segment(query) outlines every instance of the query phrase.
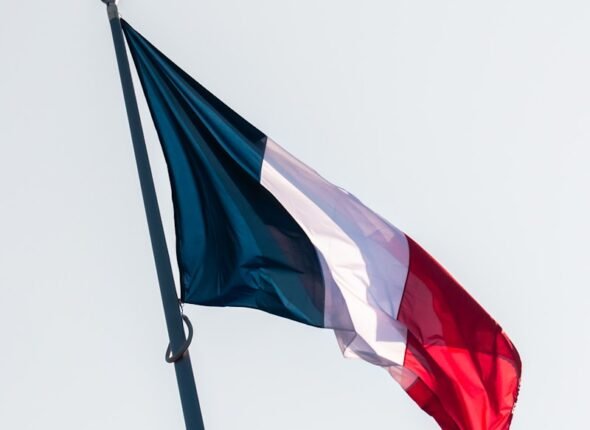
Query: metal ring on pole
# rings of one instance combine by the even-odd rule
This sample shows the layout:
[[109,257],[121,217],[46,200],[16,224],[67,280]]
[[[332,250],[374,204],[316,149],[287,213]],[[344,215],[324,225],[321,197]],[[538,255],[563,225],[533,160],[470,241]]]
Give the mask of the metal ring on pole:
[[193,335],[193,328],[192,324],[187,316],[183,314],[182,318],[188,329],[188,335],[186,340],[180,349],[180,350],[173,354],[172,355],[171,349],[171,345],[169,344],[166,351],[165,358],[166,362],[170,363],[174,363],[180,360],[184,355],[187,351],[192,341]]

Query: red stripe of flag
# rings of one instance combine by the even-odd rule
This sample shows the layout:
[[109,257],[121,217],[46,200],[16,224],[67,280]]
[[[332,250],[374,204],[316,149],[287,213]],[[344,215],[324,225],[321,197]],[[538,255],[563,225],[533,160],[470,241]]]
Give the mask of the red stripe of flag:
[[409,271],[398,317],[408,328],[407,348],[404,366],[419,378],[407,389],[408,394],[428,413],[435,418],[443,430],[505,430],[509,428],[520,382],[521,362],[518,353],[502,329],[470,295],[453,279],[451,275],[414,241],[408,237],[410,256]]

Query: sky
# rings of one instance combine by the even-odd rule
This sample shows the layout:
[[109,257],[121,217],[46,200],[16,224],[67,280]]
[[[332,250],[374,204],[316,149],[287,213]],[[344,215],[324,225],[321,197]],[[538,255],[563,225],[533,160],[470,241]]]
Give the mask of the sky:
[[[120,14],[175,62],[261,130],[330,180],[352,192],[369,206],[419,242],[447,268],[504,328],[522,355],[523,378],[512,429],[588,429],[589,334],[590,150],[590,2],[567,0],[560,2],[521,0],[475,1],[222,0],[121,0]],[[0,38],[0,429],[182,429],[183,422],[173,368],[164,361],[167,337],[116,64],[105,8],[99,1],[2,1]],[[207,430],[438,429],[434,421],[421,411],[384,371],[366,363],[342,359],[333,334],[251,310],[207,308],[189,305],[184,308],[196,327],[191,353]],[[166,169],[144,100],[139,101],[170,249],[174,250],[172,214]]]

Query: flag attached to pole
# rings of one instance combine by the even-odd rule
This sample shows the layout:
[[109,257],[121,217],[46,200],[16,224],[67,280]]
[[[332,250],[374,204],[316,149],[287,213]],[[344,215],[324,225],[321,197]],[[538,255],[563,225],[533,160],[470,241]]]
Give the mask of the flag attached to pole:
[[425,411],[434,417],[443,430],[508,430],[520,382],[521,365],[518,353],[502,329],[444,268],[409,237],[363,205],[357,198],[322,178],[225,105],[149,43],[125,21],[123,27],[164,152],[171,178],[182,302],[204,305],[250,307],[307,324],[333,329],[344,356],[364,360],[384,368]]

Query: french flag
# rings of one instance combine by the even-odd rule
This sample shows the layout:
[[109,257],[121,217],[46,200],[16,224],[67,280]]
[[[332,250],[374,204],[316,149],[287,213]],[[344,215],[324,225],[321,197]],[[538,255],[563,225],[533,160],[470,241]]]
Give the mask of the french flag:
[[307,324],[333,330],[345,357],[361,359],[385,369],[419,405],[445,430],[508,430],[520,384],[521,364],[518,352],[502,329],[448,272],[408,236],[362,204],[356,197],[327,181],[242,118],[174,64],[124,21],[123,27],[166,158],[172,189],[182,302],[211,306],[234,306],[254,308]]

